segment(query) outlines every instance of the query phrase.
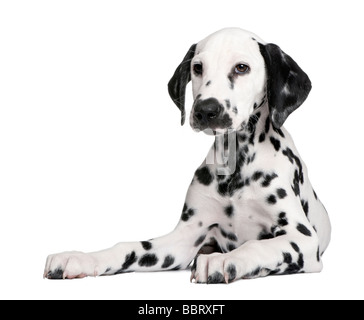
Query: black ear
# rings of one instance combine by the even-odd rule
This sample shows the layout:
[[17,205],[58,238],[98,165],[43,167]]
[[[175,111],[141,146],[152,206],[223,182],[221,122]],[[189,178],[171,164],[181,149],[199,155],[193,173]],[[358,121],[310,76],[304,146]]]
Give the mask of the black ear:
[[181,125],[183,125],[185,121],[185,95],[186,87],[188,83],[191,79],[191,61],[195,54],[197,44],[193,44],[188,51],[183,60],[176,69],[174,74],[170,80],[168,84],[168,89],[170,96],[174,102],[181,111]]
[[275,44],[268,44],[264,45],[259,43],[260,51],[265,61],[267,73],[267,91],[270,114],[271,121],[276,128],[280,128],[283,124],[288,116],[302,104],[306,99],[311,89],[311,81],[307,75],[290,56],[286,54]]

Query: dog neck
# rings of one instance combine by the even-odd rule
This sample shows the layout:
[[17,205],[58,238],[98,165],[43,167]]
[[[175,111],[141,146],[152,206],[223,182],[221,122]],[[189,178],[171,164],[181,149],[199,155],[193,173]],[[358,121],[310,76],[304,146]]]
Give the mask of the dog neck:
[[227,133],[215,136],[215,142],[208,155],[206,158],[206,163],[214,166],[218,175],[232,175],[240,170],[240,169],[244,164],[248,164],[254,160],[257,145],[259,142],[261,132],[267,131],[265,127],[267,127],[267,120],[272,128],[269,117],[268,105],[266,104],[257,109],[256,109],[249,119],[248,123],[242,125],[240,130],[228,130]]

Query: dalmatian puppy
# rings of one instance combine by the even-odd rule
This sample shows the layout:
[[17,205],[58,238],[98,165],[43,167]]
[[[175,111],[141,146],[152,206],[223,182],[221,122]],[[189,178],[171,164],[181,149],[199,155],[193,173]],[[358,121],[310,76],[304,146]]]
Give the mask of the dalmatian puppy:
[[310,183],[306,168],[288,132],[282,126],[288,116],[304,102],[312,87],[308,77],[295,61],[275,44],[267,43],[254,34],[237,28],[229,28],[218,31],[196,44],[192,45],[176,70],[168,85],[170,96],[181,112],[182,125],[186,118],[184,102],[187,83],[192,80],[194,102],[189,119],[191,127],[197,132],[203,131],[214,136],[215,141],[205,160],[196,171],[189,187],[179,222],[174,230],[167,235],[144,241],[119,243],[109,249],[88,253],[70,251],[51,255],[47,258],[44,275],[48,279],[69,279],[90,276],[111,275],[135,271],[155,271],[185,269],[191,265],[191,281],[198,283],[229,283],[238,279],[262,277],[268,275],[319,272],[322,268],[322,256],[330,240],[330,222],[327,214]]

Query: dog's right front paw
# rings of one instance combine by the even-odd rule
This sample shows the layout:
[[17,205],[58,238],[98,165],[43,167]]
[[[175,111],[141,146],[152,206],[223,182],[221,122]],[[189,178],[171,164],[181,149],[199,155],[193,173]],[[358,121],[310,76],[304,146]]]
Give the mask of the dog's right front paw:
[[72,251],[68,252],[64,252],[62,253],[49,255],[47,258],[44,272],[43,277],[50,279],[66,279],[83,278],[87,276],[95,276],[99,275],[96,259],[92,255],[76,251]]

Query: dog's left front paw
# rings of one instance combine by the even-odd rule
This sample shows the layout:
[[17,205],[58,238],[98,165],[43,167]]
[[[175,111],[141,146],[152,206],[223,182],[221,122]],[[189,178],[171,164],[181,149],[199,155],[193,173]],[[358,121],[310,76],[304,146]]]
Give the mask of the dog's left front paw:
[[205,283],[209,284],[224,283],[229,283],[233,281],[237,278],[237,268],[234,262],[229,258],[227,254],[219,253],[213,253],[211,254],[202,254],[196,257],[194,264],[191,271],[191,283],[193,280],[197,283]]
[[214,284],[219,283],[230,283],[239,279],[249,279],[266,276],[270,273],[269,269],[259,267],[259,264],[253,261],[247,259],[243,259],[241,256],[237,256],[233,251],[228,253],[222,253],[202,254],[197,256],[191,270],[191,282],[200,283]]

